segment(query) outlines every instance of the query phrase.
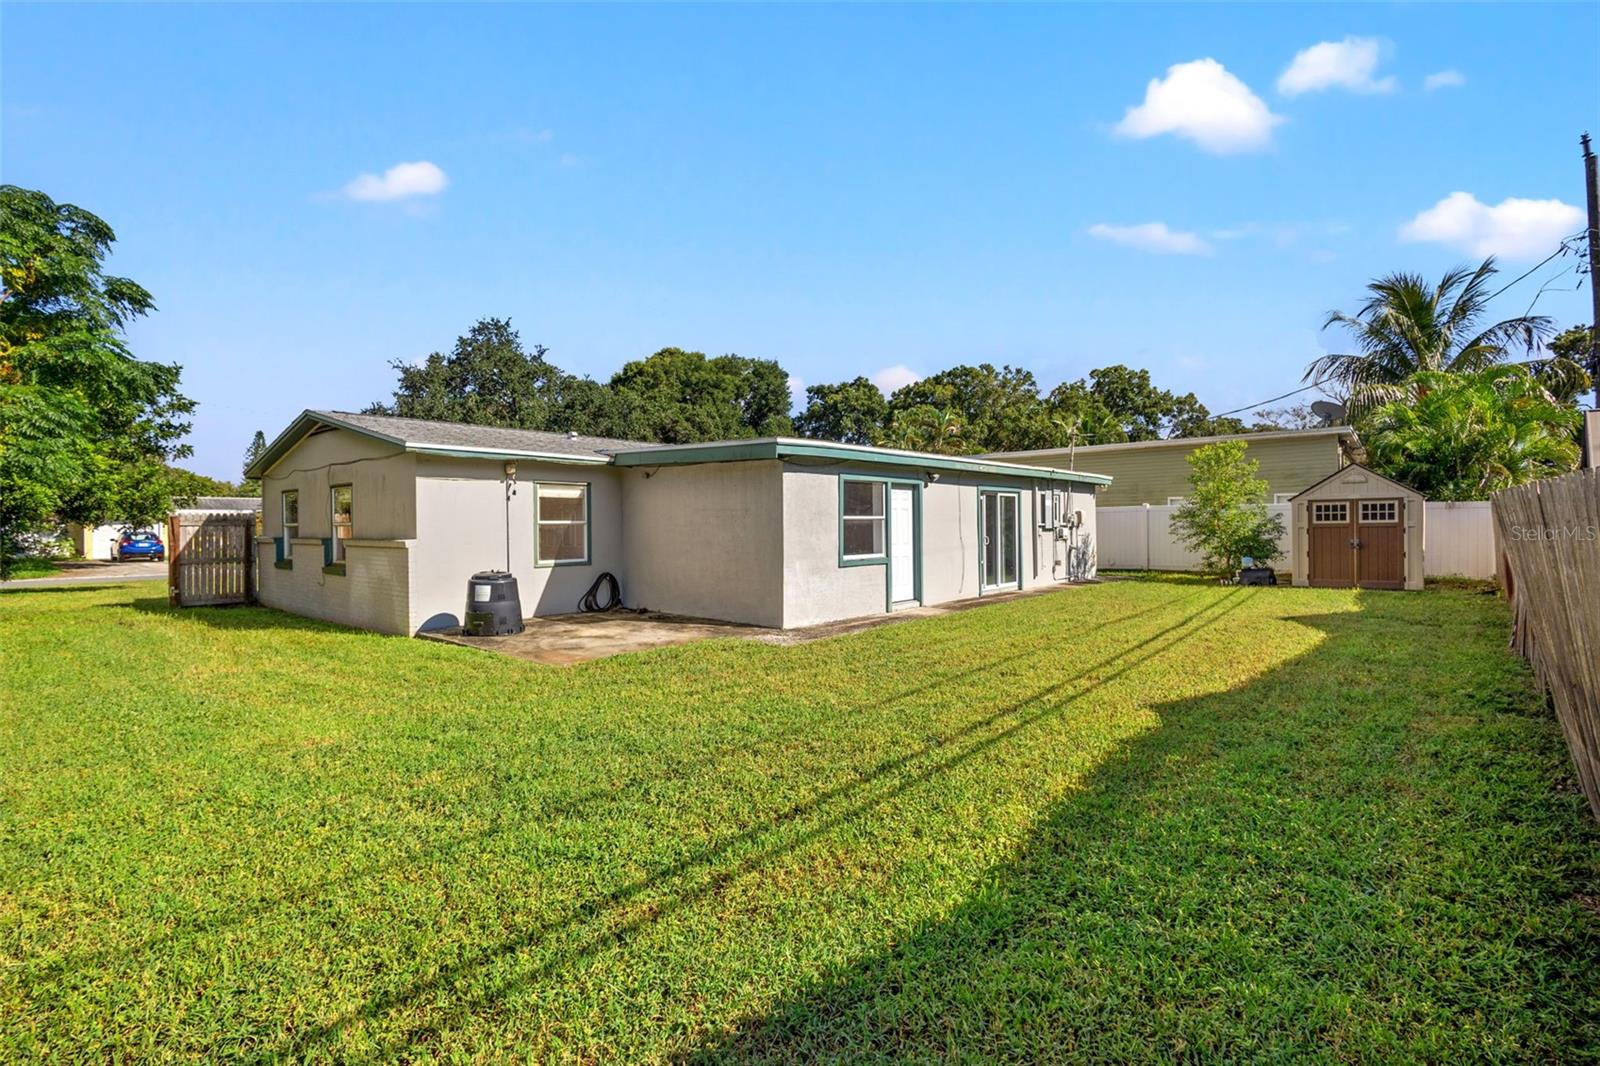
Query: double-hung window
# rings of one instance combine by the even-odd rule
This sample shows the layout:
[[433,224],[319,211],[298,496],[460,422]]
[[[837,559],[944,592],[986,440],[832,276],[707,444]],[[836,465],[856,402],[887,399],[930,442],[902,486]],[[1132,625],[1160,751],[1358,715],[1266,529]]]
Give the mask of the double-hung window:
[[330,491],[330,506],[332,521],[331,559],[334,564],[343,563],[345,559],[345,542],[351,537],[352,527],[352,487],[348,485],[334,485]]
[[283,559],[290,559],[292,555],[292,541],[299,536],[298,490],[285,490],[281,494],[282,539],[280,554]]
[[541,566],[580,565],[589,563],[589,488],[587,484],[549,483],[536,483],[536,563]]
[[885,556],[885,482],[846,480],[842,484],[841,535],[841,557],[846,560],[880,559]]

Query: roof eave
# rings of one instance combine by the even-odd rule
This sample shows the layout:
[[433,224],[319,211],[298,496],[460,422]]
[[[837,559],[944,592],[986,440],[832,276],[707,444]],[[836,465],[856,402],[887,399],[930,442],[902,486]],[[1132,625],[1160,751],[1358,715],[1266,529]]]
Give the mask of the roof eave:
[[824,442],[779,438],[763,438],[743,441],[713,442],[696,445],[674,445],[618,452],[613,459],[615,466],[626,467],[798,458],[818,458],[841,462],[856,462],[934,470],[950,470],[1053,481],[1108,485],[1112,479],[1106,475],[1048,467],[1040,467],[972,457],[947,456]]

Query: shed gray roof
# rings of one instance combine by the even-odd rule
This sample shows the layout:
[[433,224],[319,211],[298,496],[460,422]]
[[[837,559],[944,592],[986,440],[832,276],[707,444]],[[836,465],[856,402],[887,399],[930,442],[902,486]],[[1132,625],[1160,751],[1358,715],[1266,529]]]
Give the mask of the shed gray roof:
[[179,510],[256,512],[262,510],[262,501],[260,497],[208,496],[198,496],[194,500],[193,504]]
[[246,473],[259,477],[299,441],[322,425],[340,428],[391,443],[405,450],[434,454],[503,458],[543,458],[582,463],[605,463],[618,451],[651,446],[647,443],[610,438],[337,411],[306,410],[277,438]]

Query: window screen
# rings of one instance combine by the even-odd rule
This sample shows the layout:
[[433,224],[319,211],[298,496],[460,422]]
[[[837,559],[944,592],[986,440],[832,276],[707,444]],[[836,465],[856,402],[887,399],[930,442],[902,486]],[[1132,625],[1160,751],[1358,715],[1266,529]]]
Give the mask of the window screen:
[[844,558],[854,559],[883,557],[885,549],[885,486],[882,482],[843,481],[843,506],[841,518],[841,552]]
[[536,562],[541,565],[588,563],[589,486],[580,484],[539,483],[536,487]]
[[336,564],[345,561],[345,542],[350,538],[352,529],[352,489],[350,485],[335,485],[330,490],[330,507],[332,519],[332,559]]

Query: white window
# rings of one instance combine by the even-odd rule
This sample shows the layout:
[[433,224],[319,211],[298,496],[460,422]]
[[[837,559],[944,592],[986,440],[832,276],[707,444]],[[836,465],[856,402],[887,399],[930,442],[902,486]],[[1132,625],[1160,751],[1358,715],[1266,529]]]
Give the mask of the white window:
[[1185,502],[1186,497],[1182,496],[1168,496],[1166,503],[1169,506],[1180,506]]
[[1275,493],[1273,499],[1273,504],[1286,504],[1291,502],[1296,493]]
[[536,563],[542,566],[587,564],[589,560],[589,490],[586,484],[538,483],[536,487]]
[[1046,490],[1038,493],[1038,511],[1039,519],[1038,524],[1040,529],[1052,529],[1056,527],[1059,508],[1059,493]]
[[885,553],[885,486],[883,482],[844,480],[842,485],[841,534],[841,558],[846,559],[865,559],[882,558]]
[[1343,524],[1349,521],[1348,503],[1343,501],[1335,502],[1312,502],[1312,522],[1316,524]]
[[293,540],[299,536],[298,497],[298,490],[288,490],[281,493],[282,532],[284,544],[283,549],[286,557],[289,551],[289,547]]
[[1398,521],[1398,501],[1392,500],[1383,501],[1362,501],[1359,508],[1360,522],[1365,524],[1370,523],[1392,524]]
[[332,518],[332,534],[331,555],[334,564],[345,562],[345,542],[350,538],[352,530],[352,487],[348,485],[334,485],[330,491],[330,510]]

